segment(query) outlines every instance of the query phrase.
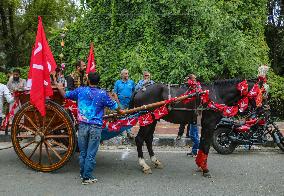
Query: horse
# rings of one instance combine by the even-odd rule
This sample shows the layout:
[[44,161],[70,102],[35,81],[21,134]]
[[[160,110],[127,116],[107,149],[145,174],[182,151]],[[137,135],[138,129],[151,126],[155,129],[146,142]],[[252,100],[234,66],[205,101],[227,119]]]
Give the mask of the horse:
[[[189,88],[185,85],[170,85],[158,83],[146,86],[134,93],[130,104],[130,108],[137,107],[157,102],[179,96],[185,93]],[[200,171],[202,171],[204,176],[210,177],[209,168],[208,170],[207,162],[210,145],[215,128],[217,124],[222,118],[222,114],[211,109],[206,109],[202,111],[201,126],[201,135],[198,154],[195,161]],[[227,80],[221,80],[206,84],[201,84],[202,90],[209,90],[209,98],[213,101],[220,104],[225,104],[229,106],[236,105],[238,100],[241,99],[241,95],[235,86],[242,80],[236,79],[231,79]],[[153,123],[145,126],[140,126],[137,136],[135,138],[135,142],[137,147],[138,157],[138,164],[142,167],[142,171],[146,174],[152,173],[150,166],[145,161],[143,156],[142,147],[145,142],[152,162],[156,168],[163,168],[162,162],[155,156],[152,145],[153,140],[153,136],[157,122],[155,119]],[[169,107],[169,113],[161,118],[171,123],[180,124],[186,124],[192,121],[196,116],[196,111],[201,102],[199,96],[194,101],[187,103],[182,102],[171,104]],[[257,80],[248,80],[248,88],[251,89]]]

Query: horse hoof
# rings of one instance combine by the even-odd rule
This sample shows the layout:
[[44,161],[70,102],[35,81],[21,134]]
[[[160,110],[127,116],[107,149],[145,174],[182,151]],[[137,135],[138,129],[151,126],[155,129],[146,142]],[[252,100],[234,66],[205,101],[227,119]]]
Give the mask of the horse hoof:
[[207,173],[203,172],[203,177],[211,178],[211,176],[209,172],[205,172]]
[[203,172],[202,168],[201,167],[197,167],[199,168],[195,171],[199,172]]
[[164,168],[162,164],[154,164],[155,168],[159,169],[163,169]]
[[147,169],[144,169],[143,172],[145,174],[152,174],[152,172],[151,168]]

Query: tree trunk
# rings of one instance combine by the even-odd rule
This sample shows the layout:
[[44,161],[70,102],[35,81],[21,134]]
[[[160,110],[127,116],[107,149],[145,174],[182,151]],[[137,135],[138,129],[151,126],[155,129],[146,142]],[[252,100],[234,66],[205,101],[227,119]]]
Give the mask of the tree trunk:
[[9,40],[9,35],[8,28],[7,19],[5,11],[4,4],[2,0],[0,0],[0,13],[2,32],[1,32],[3,39],[3,43],[4,41],[3,45],[4,47],[2,48],[0,47],[1,50],[4,51],[5,55],[6,55],[6,59],[8,58],[9,54],[9,49],[10,47],[8,42]]

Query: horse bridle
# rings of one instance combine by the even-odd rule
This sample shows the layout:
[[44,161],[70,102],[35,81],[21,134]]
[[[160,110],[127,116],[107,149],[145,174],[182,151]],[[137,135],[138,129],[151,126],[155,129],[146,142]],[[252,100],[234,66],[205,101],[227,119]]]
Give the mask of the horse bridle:
[[[182,111],[193,111],[197,112],[199,110],[205,110],[199,107],[200,105],[200,103],[198,107],[197,105],[197,99],[198,101],[200,96],[198,92],[197,94],[197,97],[194,101],[194,109],[182,108],[177,108],[173,107],[174,104],[169,105],[168,108],[169,110]],[[168,92],[168,99],[171,99],[172,98],[171,91],[171,86],[181,86],[178,84],[167,84]],[[188,87],[188,89],[187,92],[189,89]]]

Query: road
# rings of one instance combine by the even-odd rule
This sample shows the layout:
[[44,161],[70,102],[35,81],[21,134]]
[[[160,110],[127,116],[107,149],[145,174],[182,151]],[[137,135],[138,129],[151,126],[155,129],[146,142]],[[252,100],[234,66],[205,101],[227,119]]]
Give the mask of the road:
[[81,186],[79,176],[78,155],[76,154],[72,160],[68,164],[58,171],[51,173],[43,173],[34,171],[26,167],[17,157],[12,149],[4,150],[0,151],[0,195],[41,195],[45,196],[62,195],[113,195],[118,196],[123,195],[127,196],[132,195],[138,196],[143,195],[164,195],[162,196],[191,195],[227,195],[246,195],[250,196],[257,195],[267,195],[284,196],[284,171],[283,167],[284,159],[284,154],[277,149],[252,151],[248,152],[238,151],[231,155],[224,156],[216,154],[213,150],[209,157],[209,168],[211,171],[212,178],[208,178],[202,177],[200,173],[196,172],[196,167],[193,158],[185,156],[186,148],[155,147],[157,155],[165,165],[164,169],[153,169],[153,174],[149,175],[144,175],[138,166],[135,148],[131,147],[128,149],[121,149],[114,147],[102,147],[97,156],[97,166],[95,174],[100,181],[96,184]]

